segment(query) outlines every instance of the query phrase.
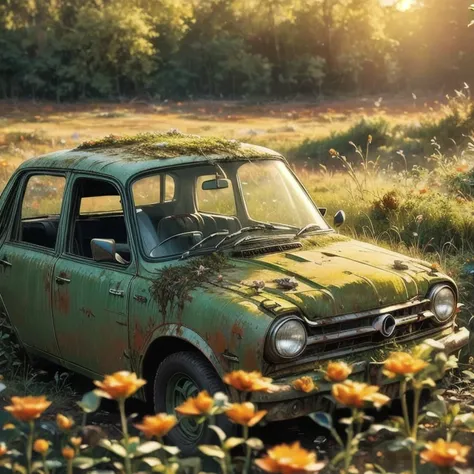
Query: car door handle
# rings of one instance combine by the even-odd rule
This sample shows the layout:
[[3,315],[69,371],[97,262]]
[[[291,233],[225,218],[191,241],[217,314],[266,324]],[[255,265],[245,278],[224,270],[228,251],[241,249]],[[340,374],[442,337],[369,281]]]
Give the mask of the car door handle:
[[5,267],[12,267],[12,264],[8,261],[4,259],[0,259],[0,265],[4,266]]
[[109,288],[109,293],[112,295],[122,297],[124,296],[124,292],[123,290],[119,290],[111,288],[110,290]]
[[60,276],[56,276],[55,281],[59,284],[63,284],[70,283],[71,280]]

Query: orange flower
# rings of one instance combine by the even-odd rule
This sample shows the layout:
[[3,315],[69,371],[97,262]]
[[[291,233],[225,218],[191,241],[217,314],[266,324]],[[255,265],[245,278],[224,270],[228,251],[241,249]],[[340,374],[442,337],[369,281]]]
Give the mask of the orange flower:
[[335,156],[337,156],[338,152],[334,149],[332,147],[329,151],[329,154],[334,157]]
[[5,444],[6,443],[0,443],[0,456],[4,456],[7,453],[8,449]]
[[315,452],[308,451],[300,446],[300,442],[296,442],[291,445],[284,444],[278,445],[268,450],[267,454],[264,458],[258,459],[255,462],[259,468],[267,472],[273,473],[290,474],[296,474],[318,472],[325,466],[325,462],[318,462]]
[[344,383],[332,385],[332,394],[337,402],[348,407],[358,408],[362,408],[366,402],[369,402],[378,408],[386,404],[391,399],[383,394],[378,393],[380,387],[376,386],[371,386],[367,384],[346,380]]
[[40,417],[41,415],[51,404],[46,398],[45,396],[32,396],[20,397],[14,396],[11,400],[12,405],[5,407],[5,410],[11,413],[14,418],[23,422],[31,421]]
[[34,442],[33,449],[34,451],[40,454],[44,454],[48,451],[50,443],[47,440],[43,439],[38,439]]
[[410,354],[405,352],[395,352],[390,354],[389,358],[385,361],[384,366],[384,373],[387,377],[392,378],[398,375],[404,375],[415,374],[419,372],[425,368],[429,363],[425,361],[414,357]]
[[428,189],[424,188],[423,188],[419,190],[419,194],[420,194],[422,195],[427,193],[428,191]]
[[201,391],[197,396],[193,398],[189,398],[183,403],[179,406],[174,409],[178,412],[183,415],[196,416],[200,416],[205,415],[210,413],[214,405],[214,401],[207,391]]
[[251,427],[255,425],[267,414],[267,410],[256,411],[255,405],[249,402],[243,403],[237,403],[231,404],[229,408],[226,411],[226,415],[235,423],[245,426]]
[[272,379],[270,378],[263,377],[259,371],[247,372],[242,370],[238,370],[226,374],[223,379],[225,383],[240,391],[251,392],[259,392],[257,391],[270,392],[272,389]]
[[304,376],[295,380],[294,380],[292,385],[294,389],[307,393],[311,392],[317,388],[312,378],[308,376]]
[[112,399],[122,399],[127,398],[134,394],[141,387],[146,384],[145,380],[137,378],[136,374],[125,371],[120,371],[110,375],[105,375],[103,382],[98,381],[94,381],[94,384],[101,390],[96,390],[97,394],[102,397]]
[[70,438],[70,442],[75,448],[80,447],[80,446],[82,442],[82,438],[80,437],[72,437]]
[[422,460],[426,462],[429,462],[439,467],[452,467],[457,463],[465,464],[467,461],[466,457],[470,450],[470,447],[464,446],[457,442],[447,442],[443,439],[439,439],[435,442],[428,442],[426,445],[426,450],[422,451],[420,455]]
[[141,424],[136,424],[135,427],[141,431],[147,438],[151,438],[154,436],[158,438],[161,438],[167,434],[177,424],[177,420],[175,416],[164,413],[160,413],[153,416],[145,416],[143,419]]
[[352,368],[348,364],[344,362],[329,362],[327,367],[325,376],[326,380],[333,382],[342,382],[347,379],[352,372]]
[[72,460],[75,456],[75,451],[72,447],[68,446],[67,446],[63,448],[61,452],[63,457],[68,460]]
[[59,428],[63,430],[69,430],[74,424],[74,420],[64,415],[60,414],[59,413],[56,417],[56,422]]

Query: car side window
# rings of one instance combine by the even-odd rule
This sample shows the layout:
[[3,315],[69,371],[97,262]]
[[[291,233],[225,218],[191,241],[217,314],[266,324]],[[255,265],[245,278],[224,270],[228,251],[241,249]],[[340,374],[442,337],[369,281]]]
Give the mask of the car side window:
[[113,239],[116,244],[116,252],[124,261],[129,262],[131,258],[131,253],[127,228],[125,221],[124,209],[119,190],[115,185],[108,181],[97,178],[79,178],[74,182],[73,193],[71,219],[68,226],[69,232],[67,248],[67,253],[92,260],[92,252],[91,243],[92,239]]
[[141,206],[171,202],[175,200],[175,180],[170,174],[153,174],[153,175],[142,178],[133,183],[132,187],[135,206]]
[[66,183],[66,178],[61,176],[42,174],[30,176],[27,180],[22,199],[16,216],[16,220],[12,237],[14,241],[29,243],[47,248],[54,249],[56,245],[58,233],[61,209],[64,196],[64,191]]

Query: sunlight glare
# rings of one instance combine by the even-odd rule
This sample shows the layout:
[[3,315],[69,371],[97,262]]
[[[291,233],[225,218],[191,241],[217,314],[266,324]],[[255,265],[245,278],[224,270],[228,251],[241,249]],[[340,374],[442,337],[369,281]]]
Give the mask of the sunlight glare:
[[408,10],[408,9],[414,5],[415,1],[416,0],[401,0],[398,4],[397,6],[399,10],[404,11]]

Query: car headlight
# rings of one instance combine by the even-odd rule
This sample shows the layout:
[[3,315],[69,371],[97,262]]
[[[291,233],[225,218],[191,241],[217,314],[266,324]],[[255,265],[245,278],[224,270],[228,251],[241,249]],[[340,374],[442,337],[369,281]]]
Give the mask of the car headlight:
[[455,314],[457,307],[457,298],[453,289],[447,285],[436,285],[431,291],[429,297],[431,301],[431,307],[436,319],[439,323],[443,323],[450,319]]
[[274,362],[282,359],[291,359],[300,355],[306,347],[307,341],[307,333],[304,325],[298,317],[290,316],[279,320],[274,324],[270,331],[267,341],[267,354]]

